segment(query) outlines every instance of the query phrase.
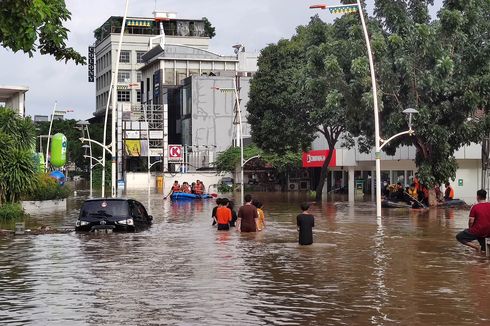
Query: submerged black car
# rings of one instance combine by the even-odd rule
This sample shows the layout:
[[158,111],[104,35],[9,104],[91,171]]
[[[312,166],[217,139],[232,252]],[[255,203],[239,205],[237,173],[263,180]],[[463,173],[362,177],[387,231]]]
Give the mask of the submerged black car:
[[149,227],[152,223],[153,217],[147,214],[145,207],[137,201],[132,199],[106,198],[101,199],[90,199],[85,201],[82,205],[75,229],[77,231],[92,231],[100,229],[112,229],[113,231],[132,232]]

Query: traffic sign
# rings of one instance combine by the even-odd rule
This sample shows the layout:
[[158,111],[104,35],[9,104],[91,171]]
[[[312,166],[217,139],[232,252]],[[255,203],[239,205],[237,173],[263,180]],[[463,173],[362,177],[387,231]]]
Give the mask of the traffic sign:
[[182,161],[183,156],[182,145],[170,145],[168,146],[168,150],[169,154],[168,155],[169,161]]

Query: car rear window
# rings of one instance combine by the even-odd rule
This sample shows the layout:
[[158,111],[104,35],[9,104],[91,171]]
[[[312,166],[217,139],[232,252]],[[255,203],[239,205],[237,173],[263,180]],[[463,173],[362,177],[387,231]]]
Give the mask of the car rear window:
[[128,216],[128,212],[129,210],[127,201],[104,201],[91,201],[85,202],[81,210],[80,216],[83,217],[87,216],[91,214],[100,214],[114,216]]

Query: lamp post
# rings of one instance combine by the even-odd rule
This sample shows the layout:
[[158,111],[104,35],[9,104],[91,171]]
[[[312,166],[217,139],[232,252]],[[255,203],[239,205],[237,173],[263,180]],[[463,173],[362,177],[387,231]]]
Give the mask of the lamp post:
[[222,92],[233,92],[235,96],[235,120],[238,115],[238,127],[236,131],[236,146],[240,146],[240,183],[241,201],[241,205],[245,204],[244,203],[244,160],[243,137],[243,133],[242,118],[240,104],[240,98],[237,84],[238,82],[238,76],[236,76],[232,88],[214,87],[212,89],[218,90]]
[[311,9],[328,9],[332,13],[338,13],[342,14],[345,13],[358,12],[360,17],[366,44],[370,69],[372,88],[374,110],[375,130],[375,149],[376,171],[376,214],[377,218],[381,218],[381,191],[380,182],[381,174],[380,167],[381,151],[379,129],[379,117],[376,82],[372,52],[368,33],[360,0],[355,3],[332,6],[328,6],[324,4],[310,6]]
[[[129,4],[129,0],[126,0],[125,10],[122,22],[118,46],[116,54],[116,62],[115,69],[112,74],[111,84],[109,90],[109,96],[106,107],[103,136],[103,144],[98,143],[104,148],[102,159],[104,163],[104,167],[102,171],[102,197],[106,196],[105,195],[104,187],[105,183],[105,172],[106,150],[110,153],[112,158],[111,161],[111,197],[117,197],[116,178],[116,162],[117,158],[116,139],[116,128],[117,110],[116,106],[117,102],[117,85],[120,56],[128,9]],[[111,144],[106,145],[107,127],[109,104],[109,98],[112,103],[111,123],[112,127],[111,140]]]
[[[92,198],[93,192],[93,184],[92,182],[93,178],[92,171],[92,163],[93,165],[92,159],[93,155],[92,150],[92,143],[91,145],[90,141],[88,145],[84,144],[81,148],[89,149],[90,163],[90,167],[89,171],[90,175],[90,192],[89,197]],[[85,121],[78,121],[76,124],[78,129],[82,131],[82,137],[86,136],[85,135],[84,131],[86,130],[88,139],[90,139],[89,127],[88,127],[90,123],[88,121],[84,120]],[[84,157],[86,156],[85,154]]]
[[70,109],[64,110],[56,110],[57,106],[57,102],[55,102],[51,116],[51,118],[49,130],[48,134],[46,150],[45,167],[45,172],[48,172],[48,159],[50,143],[51,134],[54,117],[55,115],[59,115],[63,117],[66,113],[75,111]]

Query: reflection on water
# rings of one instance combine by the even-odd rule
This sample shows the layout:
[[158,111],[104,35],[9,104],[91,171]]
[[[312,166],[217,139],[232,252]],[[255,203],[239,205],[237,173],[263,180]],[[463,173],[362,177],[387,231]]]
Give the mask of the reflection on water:
[[[141,233],[100,235],[86,234],[64,234],[20,237],[0,240],[0,323],[17,325],[359,325],[485,325],[490,324],[490,261],[466,249],[455,241],[454,235],[467,224],[468,210],[385,210],[383,220],[376,220],[373,203],[330,202],[311,208],[316,217],[315,243],[308,247],[298,247],[295,217],[299,212],[298,204],[306,199],[297,194],[258,194],[264,205],[267,222],[266,230],[257,234],[240,234],[236,231],[218,232],[211,225],[210,214],[214,200],[172,202],[153,194],[150,210],[155,220],[153,227]],[[70,199],[68,213],[43,216],[42,224],[73,226],[83,198]],[[146,192],[129,194],[147,205]]]

